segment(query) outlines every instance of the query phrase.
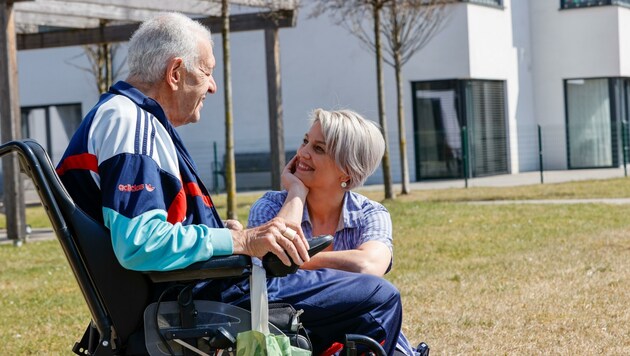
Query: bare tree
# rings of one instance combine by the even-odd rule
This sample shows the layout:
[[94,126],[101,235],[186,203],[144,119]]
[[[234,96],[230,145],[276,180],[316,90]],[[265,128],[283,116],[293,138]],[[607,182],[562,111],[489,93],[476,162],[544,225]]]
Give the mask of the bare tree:
[[[382,55],[381,34],[382,30],[381,25],[381,14],[385,6],[393,0],[316,0],[317,2],[313,15],[318,16],[323,13],[327,13],[339,24],[345,27],[365,44],[370,44],[368,47],[374,50],[376,59],[377,91],[379,123],[381,127],[385,141],[385,152],[382,161],[385,197],[387,199],[394,199],[395,195],[393,191],[389,150],[389,144],[387,122],[385,111],[385,106],[384,83],[382,69],[383,56]],[[366,28],[371,26],[371,31]]]
[[225,179],[227,198],[227,219],[237,219],[236,188],[235,165],[234,145],[233,124],[232,90],[231,81],[230,48],[230,37],[229,0],[222,0],[221,14],[222,20],[222,35],[223,57],[224,96],[225,114],[225,145],[226,150],[224,163]]
[[[394,68],[395,74],[397,98],[397,111],[398,131],[402,184],[401,194],[405,195],[410,193],[410,185],[406,143],[405,119],[403,101],[403,87],[402,68],[415,53],[426,45],[441,28],[448,14],[446,5],[454,0],[391,0],[383,8],[383,34],[386,39],[387,46],[385,52],[389,55],[384,58],[385,62]],[[376,46],[369,42],[365,43],[376,52]]]
[[[115,63],[124,63],[125,59],[118,61],[120,45],[106,42],[97,44],[83,46],[84,53],[74,57],[66,62],[81,70],[88,72],[94,77],[94,81],[98,95],[99,94],[106,92],[113,83],[115,79],[121,76],[123,71],[124,66],[120,65],[116,66]],[[84,56],[85,55],[89,63],[89,67],[78,65],[72,62],[72,59]],[[104,29],[106,23],[102,22],[101,29]]]
[[[225,140],[226,149],[224,165],[224,169],[227,199],[227,217],[230,219],[237,219],[236,184],[235,164],[234,141],[232,93],[230,55],[230,15],[229,6],[231,3],[235,5],[263,8],[274,10],[285,8],[292,8],[296,6],[295,1],[291,0],[221,0],[222,33],[224,90],[225,120]],[[280,162],[283,167],[284,159],[284,150],[275,156],[281,156]],[[272,131],[271,135],[276,134]],[[280,187],[274,187],[276,190]],[[275,33],[277,37],[277,29]]]
[[[119,45],[110,43],[100,43],[102,44],[88,45],[83,46],[84,53],[73,58],[86,56],[90,67],[86,67],[75,64],[70,61],[66,62],[79,69],[90,73],[94,78],[94,83],[98,94],[106,92],[113,83],[114,80],[122,75],[123,65],[118,66],[114,65],[118,56]],[[120,63],[124,63],[123,59]]]

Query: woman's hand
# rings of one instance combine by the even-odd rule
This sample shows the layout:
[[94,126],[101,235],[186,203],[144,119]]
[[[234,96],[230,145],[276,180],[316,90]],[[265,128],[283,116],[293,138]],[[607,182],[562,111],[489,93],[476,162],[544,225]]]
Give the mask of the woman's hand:
[[299,160],[297,155],[290,160],[284,168],[281,175],[281,183],[283,188],[288,191],[294,191],[298,192],[298,195],[304,196],[308,193],[308,189],[298,177],[294,174],[298,160]]

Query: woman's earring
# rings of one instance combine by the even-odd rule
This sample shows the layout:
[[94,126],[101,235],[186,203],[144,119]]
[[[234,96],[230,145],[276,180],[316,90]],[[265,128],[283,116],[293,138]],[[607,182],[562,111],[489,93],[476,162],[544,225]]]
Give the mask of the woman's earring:
[[342,188],[346,188],[347,187],[347,183],[345,182],[341,182],[341,186]]

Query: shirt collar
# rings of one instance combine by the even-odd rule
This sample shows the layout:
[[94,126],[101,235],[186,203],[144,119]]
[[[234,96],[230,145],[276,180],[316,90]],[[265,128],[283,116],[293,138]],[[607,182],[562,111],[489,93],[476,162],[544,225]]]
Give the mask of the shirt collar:
[[[350,191],[346,191],[343,200],[341,213],[336,231],[337,232],[346,228],[356,228],[358,225],[360,213],[360,208],[355,200],[353,195]],[[308,207],[305,203],[303,212],[302,223],[308,223],[312,229],[312,224],[310,220],[310,216],[308,211]]]

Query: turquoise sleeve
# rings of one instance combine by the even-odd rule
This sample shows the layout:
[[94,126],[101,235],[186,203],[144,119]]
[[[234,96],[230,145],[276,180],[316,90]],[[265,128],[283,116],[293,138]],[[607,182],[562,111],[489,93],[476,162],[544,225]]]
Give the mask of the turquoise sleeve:
[[151,210],[133,218],[129,218],[109,208],[103,208],[104,223],[110,230],[114,252],[121,265],[128,269],[140,271],[164,271],[184,268],[193,263],[206,260],[213,256],[231,255],[233,251],[233,242],[230,230],[223,228],[212,228],[201,224],[184,226],[180,223],[172,224],[166,221],[167,212],[159,209]]

